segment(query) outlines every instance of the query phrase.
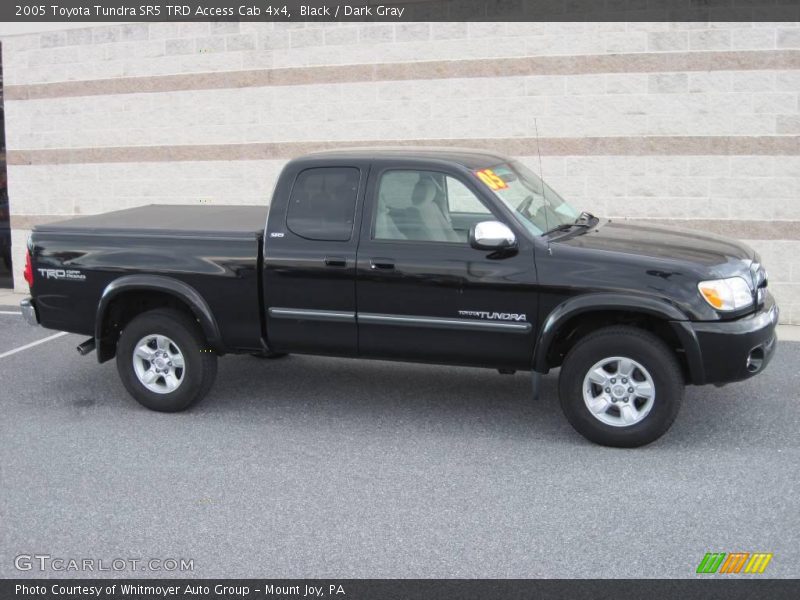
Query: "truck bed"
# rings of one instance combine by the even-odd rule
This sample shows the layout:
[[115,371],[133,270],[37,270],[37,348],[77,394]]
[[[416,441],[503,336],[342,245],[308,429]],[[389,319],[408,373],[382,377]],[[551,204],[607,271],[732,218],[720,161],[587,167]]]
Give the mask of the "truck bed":
[[[260,246],[268,208],[261,206],[228,206],[150,205],[103,214],[80,217],[35,227],[31,236],[34,269],[52,269],[53,276],[39,275],[35,284],[40,318],[44,327],[88,335],[94,334],[96,310],[107,286],[128,276],[165,277],[188,285],[209,304],[221,330],[221,349],[261,349],[261,321],[258,284]],[[59,277],[59,273],[68,269],[74,278]]]
[[66,233],[94,233],[178,236],[195,235],[214,237],[230,237],[251,238],[263,231],[268,209],[263,206],[207,206],[185,205],[150,205],[101,214],[79,217],[57,222],[36,226],[34,231],[41,232]]

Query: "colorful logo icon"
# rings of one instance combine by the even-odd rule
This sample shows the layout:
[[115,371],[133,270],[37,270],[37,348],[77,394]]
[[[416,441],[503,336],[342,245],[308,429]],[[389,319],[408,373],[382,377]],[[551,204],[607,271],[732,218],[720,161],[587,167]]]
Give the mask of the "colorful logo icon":
[[711,574],[715,573],[724,574],[737,574],[741,573],[758,574],[763,573],[773,556],[773,553],[757,553],[739,552],[737,553],[706,553],[697,568],[696,573],[701,574]]

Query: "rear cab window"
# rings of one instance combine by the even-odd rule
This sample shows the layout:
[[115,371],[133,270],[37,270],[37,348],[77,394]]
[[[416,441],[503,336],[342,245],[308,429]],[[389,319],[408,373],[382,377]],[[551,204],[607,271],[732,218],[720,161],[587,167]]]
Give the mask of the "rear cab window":
[[286,226],[291,232],[305,239],[324,241],[348,241],[353,237],[354,219],[360,179],[360,170],[355,167],[340,167],[318,167],[305,169],[298,174],[292,187],[287,210]]

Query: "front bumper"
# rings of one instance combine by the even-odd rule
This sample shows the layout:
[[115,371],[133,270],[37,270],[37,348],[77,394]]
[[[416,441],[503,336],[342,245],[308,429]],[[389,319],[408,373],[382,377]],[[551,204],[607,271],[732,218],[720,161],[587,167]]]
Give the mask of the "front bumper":
[[32,298],[28,297],[20,301],[20,306],[23,317],[28,324],[32,326],[38,326],[40,323],[34,302]]
[[769,294],[762,308],[757,312],[742,318],[731,321],[707,322],[693,322],[689,324],[696,338],[703,369],[703,383],[722,384],[742,380],[753,376],[764,370],[774,354],[777,344],[776,328],[780,311]]

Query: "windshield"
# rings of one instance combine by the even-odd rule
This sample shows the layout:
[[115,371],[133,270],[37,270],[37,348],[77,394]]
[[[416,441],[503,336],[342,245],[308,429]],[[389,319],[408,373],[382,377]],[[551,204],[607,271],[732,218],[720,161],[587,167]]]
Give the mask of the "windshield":
[[532,171],[518,161],[510,161],[475,173],[482,182],[512,211],[519,222],[534,235],[539,235],[560,225],[572,223],[578,218],[579,212],[569,204]]

